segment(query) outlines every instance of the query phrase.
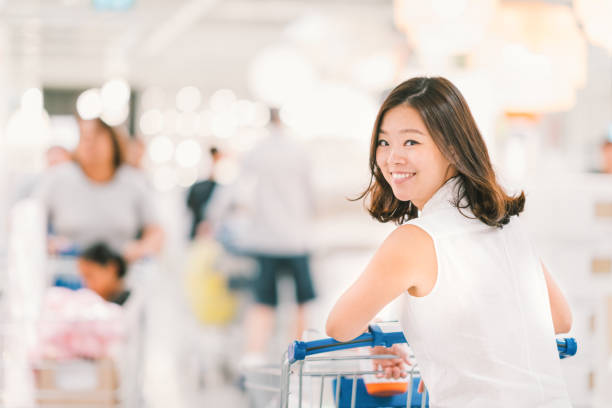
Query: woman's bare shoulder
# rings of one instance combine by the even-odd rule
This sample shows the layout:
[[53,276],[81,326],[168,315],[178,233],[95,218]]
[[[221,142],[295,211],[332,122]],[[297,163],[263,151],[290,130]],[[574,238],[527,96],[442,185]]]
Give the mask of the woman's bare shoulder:
[[400,261],[405,265],[421,265],[425,262],[429,262],[435,259],[435,249],[433,240],[429,234],[423,229],[415,225],[410,224],[406,224],[396,228],[384,241],[380,248],[381,252]]
[[402,245],[420,246],[423,245],[427,246],[429,245],[433,245],[433,241],[430,235],[422,228],[416,225],[412,224],[405,224],[398,227],[391,233],[389,237],[396,243]]
[[434,285],[437,278],[437,258],[434,241],[430,235],[422,228],[416,225],[410,224],[405,224],[395,229],[390,235],[384,245],[388,245],[387,253],[392,254],[393,264],[404,271],[407,275],[409,283],[406,288],[412,294],[424,295],[430,292]]

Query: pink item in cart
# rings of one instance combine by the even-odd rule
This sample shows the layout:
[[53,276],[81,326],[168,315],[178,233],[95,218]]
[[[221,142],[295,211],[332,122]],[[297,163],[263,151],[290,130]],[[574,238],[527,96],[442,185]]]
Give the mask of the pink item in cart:
[[33,359],[51,359],[62,360],[74,358],[98,359],[112,356],[112,351],[125,336],[124,310],[119,306],[106,301],[94,292],[88,289],[80,289],[76,291],[59,287],[51,287],[45,294],[38,327],[39,334],[38,343],[32,354]]

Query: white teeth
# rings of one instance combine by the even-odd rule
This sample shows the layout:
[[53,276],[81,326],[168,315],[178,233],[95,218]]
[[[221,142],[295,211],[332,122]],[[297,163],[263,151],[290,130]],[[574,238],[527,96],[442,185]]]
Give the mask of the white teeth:
[[402,179],[410,177],[416,174],[417,173],[392,173],[392,178],[397,179]]

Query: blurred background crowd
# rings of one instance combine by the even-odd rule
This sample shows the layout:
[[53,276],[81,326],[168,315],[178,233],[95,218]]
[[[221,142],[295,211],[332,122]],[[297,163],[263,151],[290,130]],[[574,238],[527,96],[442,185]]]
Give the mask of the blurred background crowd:
[[[502,184],[509,190],[527,192],[525,219],[545,263],[568,297],[574,313],[573,335],[580,341],[580,354],[562,364],[575,407],[609,407],[612,399],[612,141],[612,0],[312,0],[0,0],[0,406],[108,406],[149,407],[254,406],[244,388],[244,368],[278,362],[290,341],[322,336],[325,319],[334,301],[363,269],[376,247],[394,227],[370,219],[357,197],[369,183],[368,156],[373,123],[379,104],[392,87],[415,75],[446,76],[463,92],[481,130]],[[394,304],[380,317],[397,319]]]

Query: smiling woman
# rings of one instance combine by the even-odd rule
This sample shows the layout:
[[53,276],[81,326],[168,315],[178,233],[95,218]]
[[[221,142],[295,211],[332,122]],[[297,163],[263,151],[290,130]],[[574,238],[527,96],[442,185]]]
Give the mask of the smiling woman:
[[[464,188],[457,202],[464,199],[476,217],[489,226],[501,226],[508,223],[510,216],[519,214],[524,208],[525,197],[523,193],[514,198],[507,196],[497,182],[489,157],[487,148],[465,100],[457,88],[445,78],[414,78],[397,86],[381,106],[374,126],[370,150],[370,169],[372,176],[369,188],[358,198],[371,197],[369,210],[372,216],[382,222],[393,221],[399,224],[417,217],[418,211],[423,205],[443,183],[441,179],[436,186],[434,180],[441,177],[445,180],[455,175],[460,177]],[[421,166],[426,164],[427,172],[418,174],[419,184],[423,188],[411,189],[411,196],[397,196],[389,169],[395,169],[398,177],[402,177],[402,162],[408,165]],[[392,166],[387,162],[401,159]],[[412,171],[417,176],[417,169],[403,169]],[[418,155],[408,152],[416,150]]]
[[441,185],[439,183],[457,174],[456,168],[447,160],[437,147],[419,114],[415,109],[409,106],[399,105],[389,110],[384,116],[379,133],[378,141],[376,149],[376,163],[387,183],[391,186],[394,196],[401,201],[409,201],[418,208],[422,208],[425,203]]
[[540,260],[517,216],[523,210],[525,198],[523,193],[516,197],[508,196],[497,182],[484,141],[460,92],[445,78],[414,78],[397,86],[381,106],[373,131],[370,158],[371,184],[361,197],[368,197],[370,215],[382,222],[393,221],[401,225],[389,235],[355,283],[342,295],[330,313],[326,326],[327,334],[344,342],[358,336],[382,308],[397,297],[403,295],[401,324],[406,338],[412,347],[430,394],[431,406],[450,407],[504,407],[527,406],[570,407],[554,344],[554,334],[571,328],[571,313],[564,296]]

